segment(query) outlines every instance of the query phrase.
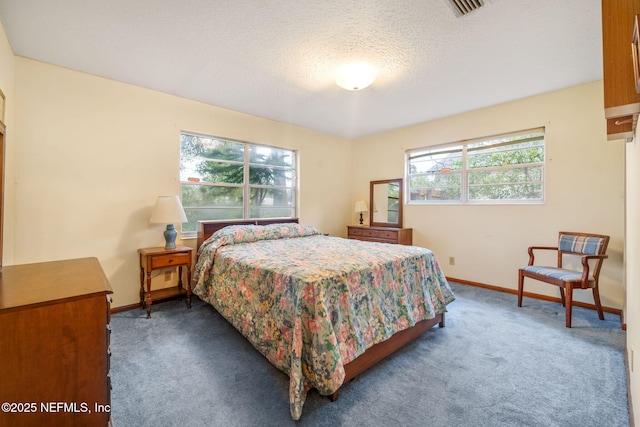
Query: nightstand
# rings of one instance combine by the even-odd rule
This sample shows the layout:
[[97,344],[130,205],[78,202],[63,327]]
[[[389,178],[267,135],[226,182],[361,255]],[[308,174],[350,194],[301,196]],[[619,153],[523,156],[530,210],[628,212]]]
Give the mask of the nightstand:
[[[192,256],[193,248],[185,246],[179,246],[174,249],[166,249],[162,247],[144,248],[138,250],[140,258],[140,298],[142,307],[147,309],[147,318],[150,318],[152,302],[186,295],[187,307],[191,308],[191,278]],[[178,286],[151,291],[151,274],[153,270],[167,268],[170,267],[178,267]],[[183,286],[182,275],[183,265],[187,271],[186,290]],[[146,292],[144,287],[145,280],[145,272],[146,274]]]

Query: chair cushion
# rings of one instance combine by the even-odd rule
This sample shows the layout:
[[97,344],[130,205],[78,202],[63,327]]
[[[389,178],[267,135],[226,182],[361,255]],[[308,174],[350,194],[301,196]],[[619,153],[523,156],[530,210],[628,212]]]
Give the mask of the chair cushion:
[[591,255],[597,255],[601,253],[602,248],[604,241],[604,239],[597,237],[591,237],[571,235],[561,234],[559,241],[559,250],[565,252],[570,252]]
[[[522,268],[522,270],[535,274],[561,280],[567,282],[581,282],[582,273],[570,270],[553,267],[545,266],[527,266]],[[590,282],[594,280],[592,276],[588,277]]]

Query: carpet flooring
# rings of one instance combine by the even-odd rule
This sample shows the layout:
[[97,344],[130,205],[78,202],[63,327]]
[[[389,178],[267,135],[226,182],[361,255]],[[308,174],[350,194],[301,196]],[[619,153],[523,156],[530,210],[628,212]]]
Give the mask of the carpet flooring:
[[313,390],[309,392],[301,419],[296,422],[290,418],[288,396],[288,377],[276,369],[209,305],[195,298],[189,311],[182,300],[153,305],[151,319],[146,319],[146,310],[133,310],[113,315],[111,344],[112,416],[115,426],[358,426],[582,426],[629,426],[629,417],[624,356],[625,332],[621,330],[619,317],[605,313],[605,321],[600,321],[594,311],[574,307],[573,328],[564,328],[564,309],[560,304],[525,298],[522,309],[516,306],[516,296],[466,285],[450,283],[457,299],[448,307],[445,329],[436,327],[342,387],[339,400],[331,402]]

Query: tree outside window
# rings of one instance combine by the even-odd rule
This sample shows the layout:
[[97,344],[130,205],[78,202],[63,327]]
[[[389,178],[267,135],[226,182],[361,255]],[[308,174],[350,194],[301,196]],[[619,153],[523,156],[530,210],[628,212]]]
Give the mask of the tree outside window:
[[196,232],[197,220],[253,219],[268,218],[288,218],[295,217],[296,195],[296,155],[294,151],[210,136],[181,133],[181,144],[180,176],[182,187],[182,202],[189,221],[181,227],[183,232]]
[[407,165],[408,203],[421,204],[452,203],[497,203],[540,202],[544,200],[544,128],[526,131],[428,148],[409,151],[406,156]]

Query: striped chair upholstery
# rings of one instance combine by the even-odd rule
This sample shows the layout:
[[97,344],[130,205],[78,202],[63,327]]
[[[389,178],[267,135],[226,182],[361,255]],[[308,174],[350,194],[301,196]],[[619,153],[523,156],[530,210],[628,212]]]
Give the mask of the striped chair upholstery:
[[602,253],[603,244],[605,244],[606,236],[600,236],[600,237],[581,235],[560,233],[559,242],[559,250],[563,252],[588,255],[598,255]]
[[[535,275],[542,275],[547,277],[556,279],[561,280],[565,282],[580,282],[582,278],[582,272],[579,272],[571,270],[554,267],[534,266],[526,266],[522,268],[525,270],[525,271]],[[592,275],[589,275],[589,280],[594,280]]]
[[[571,327],[571,312],[573,301],[573,289],[592,289],[595,305],[600,319],[604,321],[604,317],[600,301],[598,286],[598,279],[603,260],[607,258],[606,251],[610,236],[586,233],[559,232],[558,247],[533,246],[528,248],[529,256],[529,265],[519,268],[518,293],[518,306],[522,307],[523,287],[525,277],[548,283],[559,287],[562,303],[566,310],[566,327]],[[535,265],[534,252],[540,250],[552,250],[557,252],[557,266],[545,266]],[[563,265],[565,255],[572,255],[580,257],[582,269],[578,270],[567,268]]]

